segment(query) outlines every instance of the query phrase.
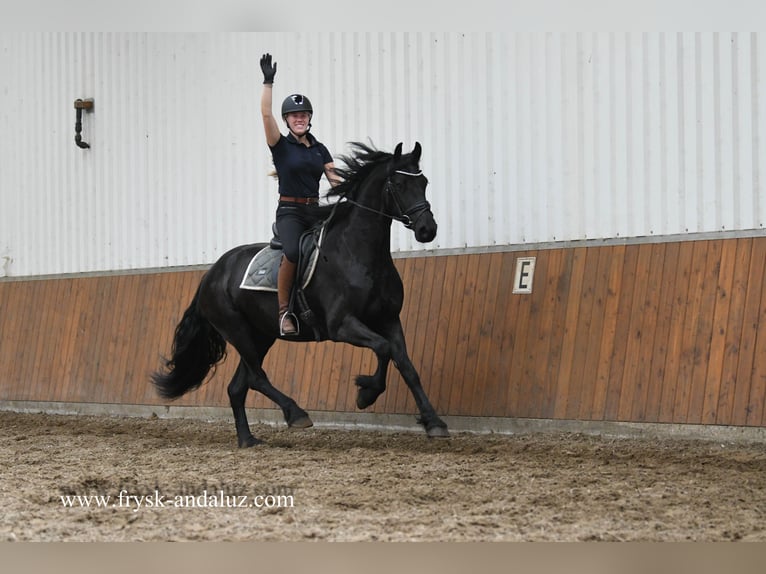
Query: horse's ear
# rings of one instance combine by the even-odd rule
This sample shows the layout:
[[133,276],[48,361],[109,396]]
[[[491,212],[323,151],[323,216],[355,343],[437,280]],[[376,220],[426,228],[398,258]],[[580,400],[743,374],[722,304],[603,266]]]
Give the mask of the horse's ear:
[[394,159],[397,160],[401,157],[402,152],[403,144],[401,141],[396,147],[394,153]]
[[418,163],[422,152],[421,144],[418,142],[416,142],[412,153],[414,160],[416,164]]

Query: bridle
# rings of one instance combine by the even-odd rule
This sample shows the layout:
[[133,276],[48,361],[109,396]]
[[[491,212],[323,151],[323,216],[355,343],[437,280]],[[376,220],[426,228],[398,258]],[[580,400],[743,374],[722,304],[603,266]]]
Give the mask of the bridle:
[[[419,219],[426,211],[430,210],[431,204],[426,200],[417,203],[406,210],[402,208],[400,199],[397,195],[397,187],[391,179],[391,173],[387,178],[384,187],[384,192],[390,195],[399,213],[397,214],[391,214],[363,205],[352,199],[346,197],[346,201],[360,208],[402,223],[408,229],[413,229]],[[412,177],[417,177],[422,176],[422,171],[415,172],[409,172],[401,170],[396,170],[392,173]]]

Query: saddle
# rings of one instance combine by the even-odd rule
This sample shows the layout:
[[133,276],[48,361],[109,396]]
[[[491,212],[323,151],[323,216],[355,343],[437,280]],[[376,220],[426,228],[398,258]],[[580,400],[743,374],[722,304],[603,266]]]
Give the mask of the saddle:
[[[248,265],[239,288],[260,291],[277,292],[277,279],[279,266],[283,253],[281,240],[278,234],[276,224],[272,224],[272,230],[273,236],[268,245],[255,254]],[[324,234],[324,221],[303,233],[300,239],[300,252],[295,284],[303,290],[308,286],[313,276],[319,251]]]
[[[310,283],[313,277],[327,222],[326,220],[304,232],[299,241],[299,258],[296,273],[296,277],[290,299],[289,312],[295,314],[297,309],[301,321],[314,328],[316,340],[319,341],[319,334],[316,329],[314,315],[308,305],[303,291]],[[268,245],[256,253],[248,265],[240,285],[241,289],[257,291],[278,292],[277,283],[279,266],[283,255],[282,245],[275,222],[272,226],[273,236]]]

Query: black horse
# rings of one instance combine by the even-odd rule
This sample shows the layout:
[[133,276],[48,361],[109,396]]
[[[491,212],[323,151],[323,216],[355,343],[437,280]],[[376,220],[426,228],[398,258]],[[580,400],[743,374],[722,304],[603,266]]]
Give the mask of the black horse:
[[[436,237],[437,226],[425,194],[427,179],[419,169],[421,147],[418,142],[411,153],[402,155],[402,143],[390,154],[361,143],[352,143],[353,154],[342,158],[347,167],[336,169],[344,182],[329,192],[340,197],[336,204],[318,208],[325,209],[328,220],[312,280],[305,289],[305,301],[315,317],[314,329],[303,328],[296,341],[329,340],[372,349],[377,357],[378,365],[374,374],[357,376],[357,407],[363,409],[371,406],[385,389],[389,362],[393,360],[413,395],[420,413],[418,422],[423,425],[429,437],[449,437],[446,424],[439,418],[422,387],[419,376],[408,355],[399,314],[403,304],[403,284],[391,258],[390,237],[392,220],[400,221],[413,232],[419,242],[430,242]],[[303,428],[313,425],[307,413],[292,399],[273,387],[262,367],[263,359],[279,335],[276,293],[242,290],[239,284],[250,261],[267,244],[254,244],[235,248],[223,255],[205,274],[192,301],[175,330],[171,359],[165,361],[165,368],[151,377],[159,393],[163,398],[176,398],[201,385],[212,367],[225,357],[227,340],[238,351],[241,360],[228,387],[240,447],[249,447],[263,442],[252,435],[245,413],[245,399],[249,389],[259,391],[279,405],[289,426]]]

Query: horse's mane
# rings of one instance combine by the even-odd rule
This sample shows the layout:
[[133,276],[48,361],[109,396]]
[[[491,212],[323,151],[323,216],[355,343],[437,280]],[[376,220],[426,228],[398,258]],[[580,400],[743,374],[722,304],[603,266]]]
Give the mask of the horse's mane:
[[344,163],[346,167],[336,167],[335,171],[342,182],[328,191],[327,196],[353,197],[361,182],[366,179],[375,168],[391,159],[393,154],[376,149],[373,145],[360,142],[350,142],[349,145],[355,153],[340,156],[339,159]]

